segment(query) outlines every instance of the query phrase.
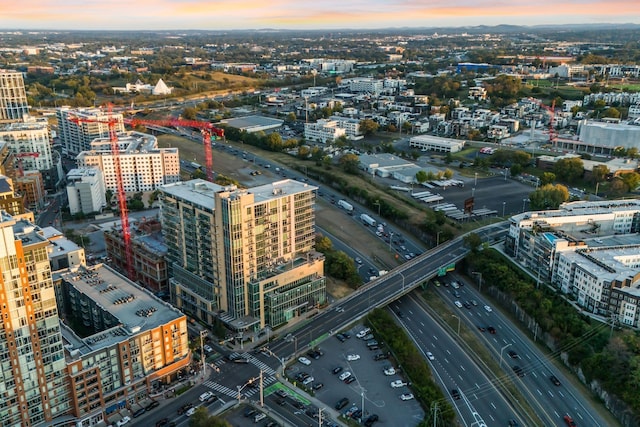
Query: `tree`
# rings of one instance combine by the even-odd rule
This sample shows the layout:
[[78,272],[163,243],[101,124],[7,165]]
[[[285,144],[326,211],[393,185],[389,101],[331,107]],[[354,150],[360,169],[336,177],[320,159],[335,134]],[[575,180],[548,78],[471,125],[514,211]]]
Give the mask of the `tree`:
[[325,254],[333,250],[332,242],[331,241],[329,237],[319,234],[316,235],[316,240],[315,249],[319,252]]
[[620,175],[620,179],[624,182],[629,191],[635,191],[638,187],[640,184],[640,174],[639,174],[635,172],[632,172],[628,173],[624,173]]
[[443,174],[444,178],[449,179],[451,179],[453,177],[454,173],[452,170],[447,168],[447,169],[444,170]]
[[269,149],[270,150],[276,152],[282,151],[283,142],[282,138],[280,134],[276,132],[271,132],[266,138],[266,144]]
[[556,181],[556,176],[554,173],[550,172],[545,172],[541,175],[540,180],[540,184],[543,185],[551,184]]
[[609,168],[605,165],[597,165],[593,167],[592,172],[592,177],[594,182],[596,183],[605,181],[608,176],[609,176],[610,172]]
[[580,158],[575,157],[571,158],[560,159],[554,166],[554,172],[558,178],[562,181],[572,183],[576,181],[582,177],[584,173],[584,164]]
[[557,209],[559,205],[569,199],[569,192],[566,186],[559,184],[554,185],[550,184],[546,184],[529,194],[530,204],[531,210],[538,210]]
[[359,168],[359,159],[357,155],[353,154],[344,154],[339,160],[340,165],[346,173],[353,174],[358,174]]
[[605,118],[619,118],[621,117],[621,113],[617,108],[613,107],[608,107],[601,115],[601,117]]
[[513,164],[510,169],[510,173],[512,177],[515,177],[521,174],[523,169],[521,165],[516,163],[517,164]]
[[418,183],[421,184],[427,181],[427,172],[423,170],[421,170],[416,173],[415,178]]
[[187,107],[183,109],[182,118],[186,119],[187,120],[195,120],[197,116],[197,110],[193,107]]
[[471,251],[475,253],[479,250],[483,243],[482,239],[478,234],[474,233],[471,233],[464,236],[463,240],[466,247],[468,247]]
[[189,419],[189,427],[231,427],[231,424],[224,419],[214,415],[209,415],[206,406],[199,406],[194,413]]
[[360,132],[366,136],[370,135],[374,133],[378,130],[379,126],[376,122],[370,119],[362,119],[359,124]]

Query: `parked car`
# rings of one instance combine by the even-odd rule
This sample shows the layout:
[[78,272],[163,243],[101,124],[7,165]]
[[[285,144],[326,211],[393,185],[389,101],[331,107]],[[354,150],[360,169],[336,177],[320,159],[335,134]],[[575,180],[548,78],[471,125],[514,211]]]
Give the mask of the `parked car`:
[[131,418],[127,416],[125,416],[120,420],[116,422],[116,426],[119,427],[123,426],[127,424],[131,421]]
[[389,354],[387,353],[376,353],[378,354],[374,355],[374,359],[375,361],[384,360],[389,358]]
[[405,393],[400,396],[401,400],[406,401],[414,399],[414,397],[412,393]]
[[146,408],[139,408],[132,414],[133,418],[136,418],[140,416],[146,412]]
[[302,356],[298,358],[298,361],[302,364],[307,366],[311,364],[311,361],[305,357],[303,356]]
[[394,375],[396,374],[396,370],[391,366],[390,366],[383,370],[385,375],[390,376]]
[[335,335],[337,339],[341,342],[345,342],[346,340],[346,338],[342,335],[344,334],[339,333]]
[[339,380],[343,381],[348,378],[352,376],[352,374],[348,371],[346,371],[339,375]]
[[390,383],[390,384],[392,388],[399,388],[407,385],[407,383],[402,381],[403,380],[395,380]]
[[366,336],[371,330],[370,328],[364,328],[364,329],[357,333],[356,336],[358,338],[362,338]]
[[349,399],[345,397],[341,399],[336,403],[335,408],[336,410],[340,410],[344,408],[349,403]]
[[342,366],[337,366],[330,372],[334,374],[332,375],[338,375],[341,371],[342,373]]
[[355,361],[360,359],[360,355],[356,354],[351,354],[347,355],[347,360],[350,361]]
[[320,383],[315,383],[312,388],[312,389],[317,391],[318,390],[322,388],[323,388],[324,384],[319,382]]
[[356,378],[353,376],[348,377],[344,382],[347,384],[350,384],[355,381],[356,381]]
[[379,420],[379,416],[376,414],[372,414],[364,421],[364,425],[365,427],[369,427],[373,426],[373,424]]

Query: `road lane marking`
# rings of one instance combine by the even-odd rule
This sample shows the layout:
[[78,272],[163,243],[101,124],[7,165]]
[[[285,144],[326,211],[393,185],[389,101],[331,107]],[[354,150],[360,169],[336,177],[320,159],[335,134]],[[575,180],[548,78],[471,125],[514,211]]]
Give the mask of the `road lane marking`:
[[492,402],[490,402],[490,405],[495,409],[493,410],[497,410],[497,409],[496,405]]
[[444,350],[448,353],[447,354],[451,355],[451,352],[447,349]]
[[465,371],[467,370],[463,367],[465,366],[460,365],[460,368],[464,371]]
[[565,397],[561,391],[558,391],[559,395],[563,397],[564,398]]
[[536,390],[541,397],[543,394],[539,389],[536,389]]

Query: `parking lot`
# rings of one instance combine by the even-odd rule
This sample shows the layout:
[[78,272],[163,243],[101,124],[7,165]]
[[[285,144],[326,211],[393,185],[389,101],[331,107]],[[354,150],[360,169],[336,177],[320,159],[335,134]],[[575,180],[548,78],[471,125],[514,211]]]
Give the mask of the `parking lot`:
[[[379,417],[375,425],[402,426],[415,426],[422,420],[425,414],[417,401],[410,396],[412,392],[392,358],[378,360],[374,360],[376,355],[388,355],[388,351],[384,343],[373,344],[372,341],[378,341],[374,334],[370,333],[365,336],[368,340],[358,338],[357,334],[365,327],[359,325],[347,331],[349,338],[343,337],[339,339],[337,334],[332,335],[316,347],[324,355],[300,354],[305,358],[291,366],[287,373],[292,383],[302,388],[330,407],[342,413],[355,414],[363,423],[374,414]],[[395,388],[391,386],[392,381],[402,385]],[[336,404],[345,398],[341,405]],[[371,343],[369,350],[367,342]],[[406,400],[400,399],[404,395]]]

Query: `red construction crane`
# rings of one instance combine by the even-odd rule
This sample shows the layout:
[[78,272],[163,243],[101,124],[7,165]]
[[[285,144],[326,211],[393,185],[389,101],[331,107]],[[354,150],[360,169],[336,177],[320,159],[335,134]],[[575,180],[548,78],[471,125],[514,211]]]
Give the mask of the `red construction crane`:
[[79,118],[70,116],[68,120],[78,125],[81,123],[102,123],[108,125],[110,140],[116,178],[118,203],[119,203],[120,215],[123,233],[123,241],[125,250],[127,275],[129,279],[135,281],[136,277],[131,241],[131,233],[129,224],[128,211],[126,201],[126,195],[122,178],[119,152],[118,139],[116,129],[117,119],[113,118],[111,114],[111,104],[108,110],[109,113],[108,118],[104,119]]
[[125,119],[124,122],[133,127],[140,125],[146,125],[161,126],[165,127],[169,126],[174,127],[189,127],[199,129],[203,137],[203,144],[205,153],[206,169],[207,181],[213,181],[213,159],[211,143],[211,136],[213,134],[220,138],[224,139],[224,130],[213,126],[210,122],[194,120],[176,119],[172,118],[157,120],[150,120],[144,119],[133,118],[129,119]]
[[535,103],[541,108],[545,110],[549,113],[550,117],[549,128],[549,142],[555,146],[557,142],[557,133],[554,127],[555,113],[555,98],[552,102],[550,107],[544,104],[539,100],[535,98],[529,98],[529,100]]

